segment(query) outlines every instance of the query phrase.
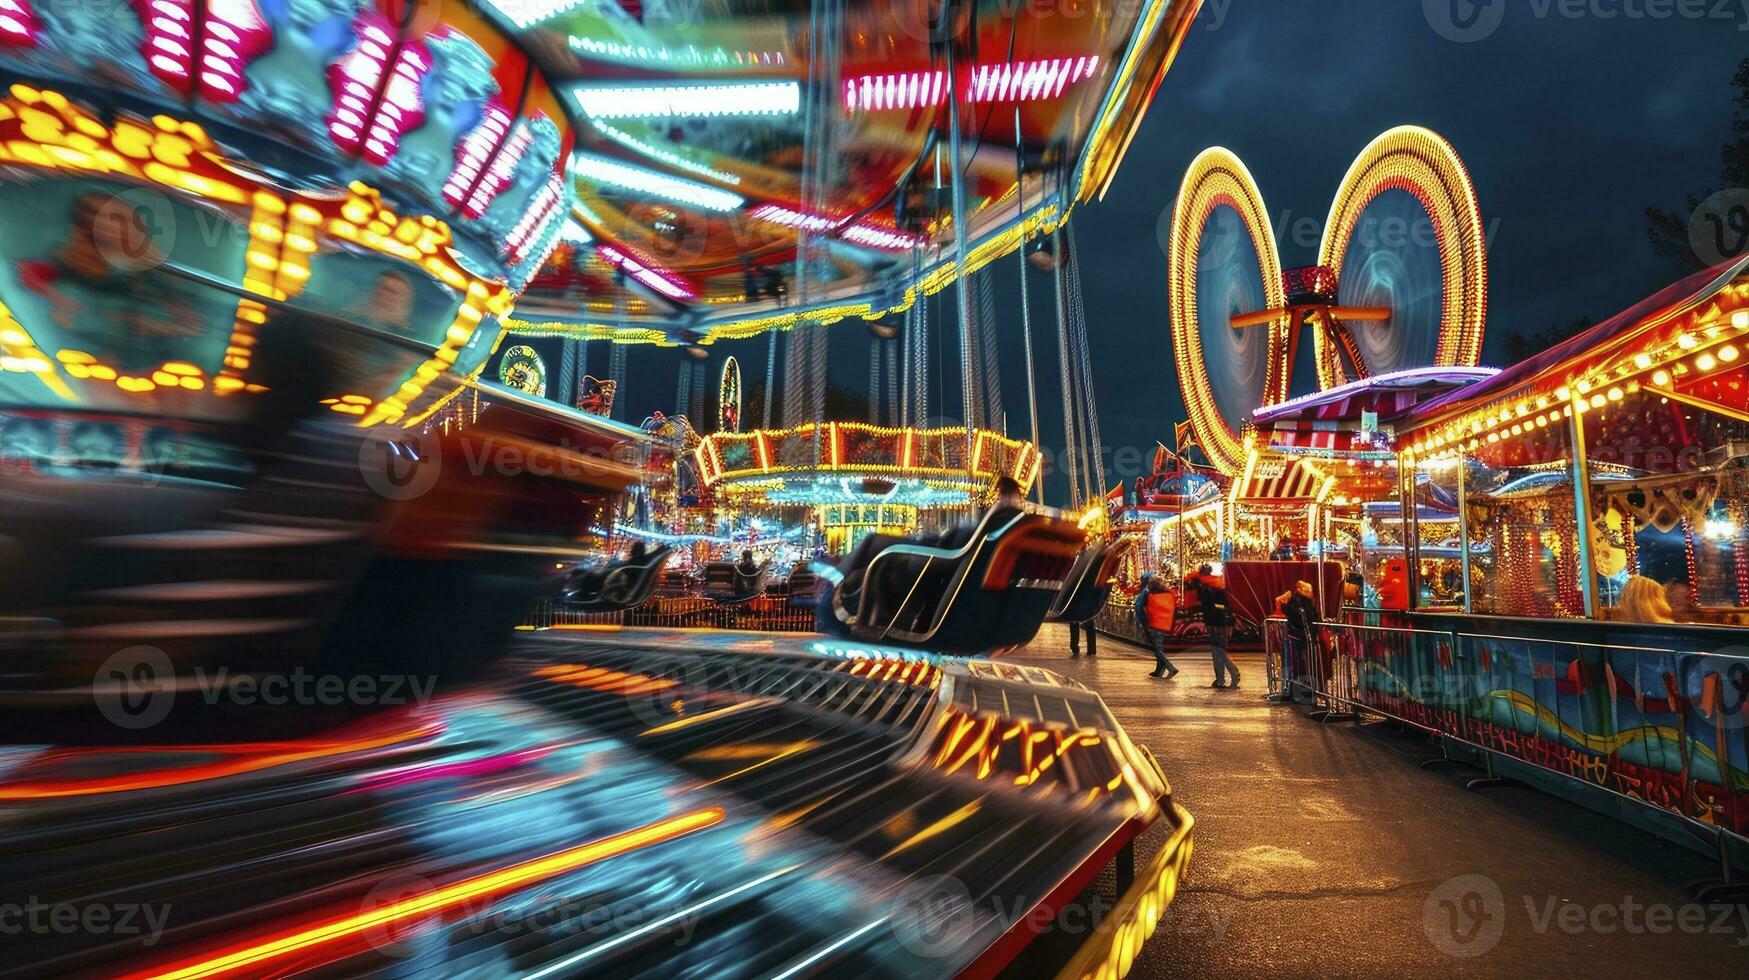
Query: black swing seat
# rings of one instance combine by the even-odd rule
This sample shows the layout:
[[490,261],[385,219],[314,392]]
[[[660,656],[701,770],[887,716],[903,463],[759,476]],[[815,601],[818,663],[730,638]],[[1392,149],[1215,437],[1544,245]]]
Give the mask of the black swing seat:
[[[832,615],[844,632],[858,640],[908,646],[951,655],[979,656],[1014,648],[1030,641],[1041,627],[1087,538],[1076,522],[1047,509],[1030,507],[1022,511],[991,511],[964,545],[954,549],[905,544],[888,547],[875,556],[861,576],[862,587],[849,594],[842,579],[831,592]],[[884,609],[875,589],[888,587],[886,604],[897,608]]]
[[761,596],[766,592],[765,577],[770,563],[769,558],[751,573],[742,572],[736,562],[712,562],[705,567],[702,588],[702,596],[721,605],[739,605]]
[[820,587],[821,577],[805,562],[798,562],[787,577],[786,590],[790,606],[796,608],[815,608],[820,600]]
[[1134,539],[1120,538],[1087,548],[1078,557],[1046,618],[1047,622],[1058,624],[1080,624],[1091,620],[1107,604],[1121,561],[1135,544]]
[[649,599],[662,578],[662,569],[673,553],[673,547],[665,546],[651,550],[640,561],[620,560],[574,573],[563,592],[563,599],[568,604],[585,612],[616,612],[635,608]]

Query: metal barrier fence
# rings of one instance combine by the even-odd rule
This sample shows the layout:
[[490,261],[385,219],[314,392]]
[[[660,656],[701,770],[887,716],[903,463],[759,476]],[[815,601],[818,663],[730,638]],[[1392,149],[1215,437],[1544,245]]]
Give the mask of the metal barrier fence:
[[1721,859],[1728,862],[1725,834],[1749,844],[1749,650],[1687,651],[1400,627],[1386,624],[1325,623],[1319,643],[1293,643],[1283,620],[1270,619],[1265,631],[1272,694],[1321,703],[1330,717],[1365,711],[1403,722],[1478,750],[1491,769],[1495,757],[1509,758],[1685,819],[1700,837],[1716,837]]
[[705,596],[659,596],[632,610],[612,613],[589,612],[555,599],[538,599],[531,604],[525,625],[538,629],[559,627],[606,626],[730,629],[772,632],[812,632],[815,628],[815,614],[811,607],[792,606],[786,596],[764,596],[741,603],[720,603]]

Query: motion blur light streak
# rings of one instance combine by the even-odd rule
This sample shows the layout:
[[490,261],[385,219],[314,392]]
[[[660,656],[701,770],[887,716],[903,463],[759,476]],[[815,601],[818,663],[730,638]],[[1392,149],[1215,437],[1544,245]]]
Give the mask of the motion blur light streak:
[[598,667],[554,665],[537,670],[535,675],[543,678],[603,692],[622,694],[629,696],[658,692],[675,687],[678,682],[671,679],[628,674]]
[[470,901],[518,890],[600,861],[673,840],[719,824],[725,819],[725,811],[714,807],[667,818],[644,826],[478,877],[467,879],[381,908],[338,918],[267,940],[236,947],[220,954],[165,969],[139,972],[130,977],[178,980],[225,975],[259,967],[290,955],[406,921],[429,917],[458,907]]
[[81,756],[164,753],[181,755],[207,753],[238,757],[226,761],[130,775],[49,782],[0,783],[0,800],[50,799],[165,788],[249,773],[294,763],[327,758],[435,737],[443,732],[444,724],[435,722],[382,735],[329,742],[283,742],[61,750],[45,754],[44,761],[58,761]]
[[360,779],[354,791],[366,791],[448,778],[468,778],[508,771],[548,757],[562,746],[550,745],[521,751],[459,761],[415,766],[368,775]]
[[536,980],[569,970],[588,959],[594,958],[642,937],[665,929],[669,926],[688,919],[738,896],[796,871],[801,866],[793,865],[749,881],[634,929],[524,976],[521,980]]

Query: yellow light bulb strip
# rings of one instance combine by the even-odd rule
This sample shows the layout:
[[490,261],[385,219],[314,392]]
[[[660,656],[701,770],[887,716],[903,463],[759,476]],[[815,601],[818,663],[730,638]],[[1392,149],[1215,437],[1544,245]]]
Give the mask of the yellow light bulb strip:
[[[1264,310],[1285,308],[1286,302],[1279,257],[1270,230],[1269,213],[1254,179],[1240,159],[1225,148],[1215,147],[1204,151],[1193,161],[1182,183],[1175,207],[1168,257],[1168,315],[1176,365],[1182,381],[1188,417],[1201,445],[1219,471],[1231,477],[1247,465],[1241,434],[1222,417],[1213,390],[1203,350],[1197,285],[1200,256],[1197,251],[1207,223],[1217,208],[1225,206],[1236,212],[1245,227],[1259,261]],[[1288,327],[1285,317],[1270,325],[1247,328],[1268,331],[1264,387],[1260,403],[1267,405],[1286,400],[1290,367],[1287,363]]]
[[[220,370],[210,386],[219,394],[261,388],[244,382],[260,326],[267,321],[269,302],[284,302],[298,295],[311,277],[310,261],[321,233],[415,265],[465,297],[438,350],[396,391],[360,413],[356,395],[329,400],[350,414],[362,414],[361,425],[400,420],[430,381],[453,366],[458,354],[487,317],[505,317],[516,296],[504,281],[483,279],[460,266],[451,251],[452,233],[446,221],[430,215],[401,216],[384,206],[379,191],[357,181],[348,186],[345,198],[282,193],[225,166],[220,150],[200,125],[161,114],[147,121],[123,116],[111,127],[57,92],[14,83],[0,102],[0,163],[126,179],[168,187],[217,204],[249,209],[250,238],[242,287],[264,300],[240,299]],[[71,378],[112,382],[125,391],[141,393],[172,386],[193,390],[207,387],[201,374],[175,370],[180,362],[168,362],[144,376],[126,376],[85,351],[63,350],[55,355]],[[63,398],[75,398],[48,365]]]
[[[1336,271],[1338,284],[1350,242],[1367,207],[1387,190],[1402,190],[1414,195],[1426,210],[1439,248],[1443,281],[1442,314],[1435,364],[1473,366],[1479,362],[1487,309],[1487,243],[1476,192],[1466,168],[1448,141],[1423,127],[1402,126],[1379,135],[1353,162],[1332,204],[1319,254],[1319,263]],[[1321,329],[1313,333],[1320,385],[1327,389],[1350,381]]]

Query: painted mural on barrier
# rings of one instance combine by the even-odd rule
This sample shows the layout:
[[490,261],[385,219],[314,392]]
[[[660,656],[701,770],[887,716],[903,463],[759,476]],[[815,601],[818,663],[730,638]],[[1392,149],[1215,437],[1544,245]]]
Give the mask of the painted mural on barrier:
[[1749,655],[1735,651],[1684,653],[1592,647],[1541,640],[1461,636],[1430,632],[1381,632],[1332,625],[1334,655],[1349,665],[1326,662],[1323,670],[1363,706],[1744,836],[1749,832]]

